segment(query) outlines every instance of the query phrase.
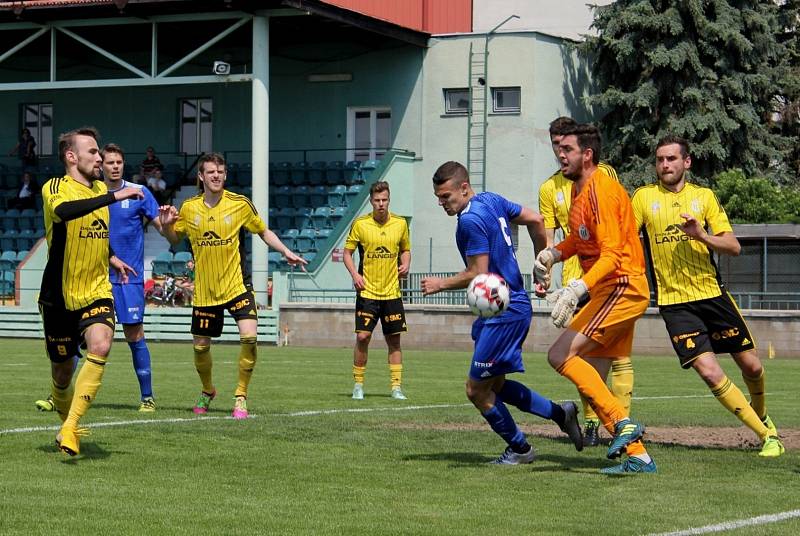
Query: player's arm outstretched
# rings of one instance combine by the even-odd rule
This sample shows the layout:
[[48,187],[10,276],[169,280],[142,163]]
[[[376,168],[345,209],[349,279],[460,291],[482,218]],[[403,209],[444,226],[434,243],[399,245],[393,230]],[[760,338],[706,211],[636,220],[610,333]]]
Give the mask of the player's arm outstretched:
[[293,266],[302,266],[308,264],[308,261],[291,251],[271,229],[266,229],[258,234],[267,246],[281,253],[289,264]]
[[424,296],[431,295],[446,290],[453,290],[467,288],[474,277],[480,274],[489,272],[489,254],[479,254],[479,255],[467,256],[467,265],[464,270],[450,277],[444,278],[431,276],[424,278],[421,282],[421,287]]
[[141,199],[143,195],[140,189],[131,187],[127,187],[114,192],[109,192],[105,194],[90,198],[71,201],[64,201],[54,204],[53,212],[60,221],[68,221],[76,219],[86,215],[97,209],[107,206],[117,201],[133,198],[137,198]]

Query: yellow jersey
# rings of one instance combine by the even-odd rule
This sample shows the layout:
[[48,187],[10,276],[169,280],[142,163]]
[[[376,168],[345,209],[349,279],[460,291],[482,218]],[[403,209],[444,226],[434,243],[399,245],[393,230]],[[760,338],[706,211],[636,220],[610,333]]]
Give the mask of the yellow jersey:
[[717,297],[722,294],[720,277],[711,251],[707,246],[685,234],[680,226],[684,220],[680,216],[681,212],[691,214],[712,234],[732,231],[727,215],[714,194],[710,189],[687,183],[679,193],[673,193],[659,183],[638,188],[634,194],[632,201],[637,228],[643,228],[653,270],[659,305],[670,305]]
[[52,307],[63,307],[71,311],[80,310],[98,300],[112,298],[111,285],[109,278],[109,211],[107,206],[96,209],[88,214],[68,221],[62,221],[54,211],[62,203],[87,199],[107,194],[107,188],[102,180],[94,180],[89,188],[66,174],[64,177],[50,179],[42,187],[44,220],[48,247],[48,257],[42,280],[39,302]]
[[188,236],[192,248],[195,261],[195,283],[194,306],[203,307],[225,304],[247,291],[250,284],[250,273],[245,264],[246,259],[243,239],[245,230],[255,234],[260,234],[266,230],[266,225],[251,202],[247,197],[224,190],[222,197],[215,207],[210,207],[204,203],[203,194],[187,199],[182,205],[174,229],[177,234]]
[[[569,234],[569,214],[571,203],[573,182],[565,177],[559,170],[546,180],[539,189],[539,212],[543,216],[545,228],[550,229],[562,229],[566,239]],[[578,257],[573,257],[563,263],[562,272],[562,286],[566,286],[571,280],[581,278],[583,274]],[[601,162],[597,168],[615,180],[619,180],[617,174],[613,167],[608,164]]]
[[352,252],[358,249],[360,257],[358,271],[365,279],[365,289],[358,294],[364,298],[379,300],[397,299],[401,297],[398,275],[398,259],[401,252],[410,251],[410,242],[407,221],[402,217],[390,213],[386,222],[380,225],[370,213],[357,218],[352,225],[344,247]]

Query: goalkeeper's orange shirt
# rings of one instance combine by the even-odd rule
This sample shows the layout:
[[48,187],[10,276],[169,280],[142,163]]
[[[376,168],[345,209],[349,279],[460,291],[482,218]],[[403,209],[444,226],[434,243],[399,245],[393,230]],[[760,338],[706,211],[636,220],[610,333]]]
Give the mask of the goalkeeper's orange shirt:
[[569,217],[569,236],[555,247],[561,252],[563,261],[577,254],[584,273],[583,279],[590,290],[599,283],[617,281],[620,277],[645,275],[644,255],[639,238],[630,198],[622,185],[601,171],[595,170],[581,191],[576,196],[574,188]]

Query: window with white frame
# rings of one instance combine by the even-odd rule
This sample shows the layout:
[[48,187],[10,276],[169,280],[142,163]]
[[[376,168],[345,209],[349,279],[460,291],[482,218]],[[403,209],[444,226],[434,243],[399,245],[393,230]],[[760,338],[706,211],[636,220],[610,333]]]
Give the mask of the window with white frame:
[[469,88],[444,88],[443,90],[446,115],[463,115],[469,113],[470,99],[470,92]]
[[493,105],[493,113],[520,113],[521,109],[521,92],[520,87],[496,87],[491,89]]
[[212,152],[213,103],[211,98],[188,98],[180,100],[180,151],[191,155]]
[[391,109],[387,107],[348,107],[347,112],[347,161],[363,161],[380,159],[391,146],[391,134],[392,130],[391,117]]
[[41,156],[49,156],[53,154],[53,105],[49,103],[27,103],[21,105],[21,115],[22,129],[27,129],[36,144],[35,153]]

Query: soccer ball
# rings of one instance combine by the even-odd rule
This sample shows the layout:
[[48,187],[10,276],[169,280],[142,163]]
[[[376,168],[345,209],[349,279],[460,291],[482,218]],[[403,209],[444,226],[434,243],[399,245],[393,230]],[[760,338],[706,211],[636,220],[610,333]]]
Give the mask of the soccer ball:
[[510,299],[510,293],[509,288],[506,282],[501,276],[491,273],[477,275],[470,283],[467,290],[467,303],[472,313],[483,318],[489,318],[497,315],[501,313],[508,307]]

